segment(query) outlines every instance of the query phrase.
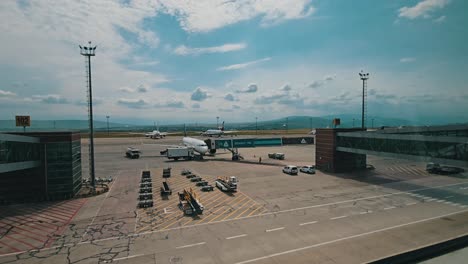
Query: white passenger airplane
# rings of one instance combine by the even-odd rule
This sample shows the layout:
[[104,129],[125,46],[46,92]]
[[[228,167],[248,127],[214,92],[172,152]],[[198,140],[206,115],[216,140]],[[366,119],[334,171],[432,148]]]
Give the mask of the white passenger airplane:
[[188,137],[183,137],[182,142],[183,140],[183,144],[187,147],[193,148],[195,152],[199,153],[201,155],[205,155],[208,151],[208,147],[206,143],[202,140],[194,138]]
[[201,132],[201,136],[215,137],[214,136],[220,137],[225,134],[237,133],[236,132],[238,131],[225,131],[224,128],[224,120],[220,128],[216,129],[209,129],[202,133]]

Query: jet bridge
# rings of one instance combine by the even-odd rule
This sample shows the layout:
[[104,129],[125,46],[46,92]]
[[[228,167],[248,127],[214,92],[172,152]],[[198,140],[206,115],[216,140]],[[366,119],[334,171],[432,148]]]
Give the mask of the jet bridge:
[[365,165],[365,154],[428,162],[432,162],[464,167],[468,167],[468,125],[463,126],[458,125],[454,126],[413,127],[403,128],[384,128],[372,131],[363,131],[359,129],[317,129],[316,164],[326,170],[335,171],[346,171],[358,168],[363,168]]

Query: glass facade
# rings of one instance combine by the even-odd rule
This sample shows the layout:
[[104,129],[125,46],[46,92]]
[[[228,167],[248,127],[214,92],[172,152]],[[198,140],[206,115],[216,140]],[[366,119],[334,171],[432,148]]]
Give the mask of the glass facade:
[[80,140],[73,141],[46,143],[46,160],[45,164],[47,173],[47,193],[54,196],[70,196],[76,194],[81,187],[81,147]]
[[[81,158],[81,139],[79,133],[69,132],[44,132],[42,133],[29,133],[22,137],[14,135],[4,135],[0,140],[0,167],[9,168],[0,173],[0,203],[3,201],[32,201],[54,199],[64,199],[73,197],[81,189],[82,183]],[[21,163],[34,161],[34,165],[27,168],[21,168]],[[28,143],[27,137],[30,139]]]
[[41,144],[37,143],[21,142],[0,140],[0,164],[9,163],[29,161],[36,161],[41,159]]

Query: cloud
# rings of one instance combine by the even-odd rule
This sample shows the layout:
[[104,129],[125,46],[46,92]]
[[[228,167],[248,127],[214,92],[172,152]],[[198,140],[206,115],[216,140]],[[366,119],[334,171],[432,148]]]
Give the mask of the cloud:
[[307,86],[310,88],[318,88],[324,85],[328,82],[330,82],[336,79],[336,75],[325,75],[322,80],[318,80],[314,81]]
[[410,19],[415,19],[421,17],[427,18],[430,17],[429,13],[435,10],[440,9],[444,7],[449,4],[450,0],[422,0],[414,6],[413,7],[409,7],[405,6],[401,8],[397,11],[399,11],[398,17],[402,17]]
[[10,91],[2,90],[0,88],[0,96],[3,97],[12,96],[16,96],[16,93],[14,93]]
[[237,105],[232,105],[232,108],[235,109],[240,109],[241,107]]
[[235,64],[221,67],[216,69],[217,71],[221,71],[236,70],[242,69],[258,63],[271,60],[270,56],[265,58],[248,62],[239,64]]
[[117,103],[120,105],[130,108],[139,109],[147,107],[148,103],[145,100],[141,99],[132,99],[122,98],[117,101]]
[[249,84],[247,88],[243,89],[236,90],[236,93],[253,93],[257,92],[258,88],[257,84],[253,83],[252,83],[250,84]]
[[310,88],[317,88],[323,85],[325,83],[322,81],[313,81],[312,83],[307,86]]
[[287,92],[288,91],[292,90],[291,86],[288,84],[285,85],[279,90]]
[[221,112],[233,112],[233,109],[227,108],[219,108],[218,111]]
[[180,55],[198,55],[202,54],[219,53],[223,53],[241,50],[246,48],[248,44],[242,43],[228,43],[230,44],[225,44],[220,46],[204,47],[194,48],[188,47],[184,45],[178,46],[174,51],[175,54]]
[[438,17],[438,18],[433,20],[433,22],[438,23],[442,23],[446,20],[446,16],[442,16]]
[[161,7],[161,11],[177,18],[182,28],[189,32],[206,32],[229,25],[235,24],[241,21],[249,20],[260,16],[262,25],[275,24],[287,20],[304,18],[312,14],[315,10],[311,5],[311,0],[290,0],[286,1],[270,0],[250,0],[236,1],[214,0],[187,0],[183,1],[177,0],[159,0]]
[[120,93],[121,92],[128,93],[134,93],[135,91],[135,89],[128,87],[123,87],[119,88]]
[[193,101],[203,101],[207,99],[210,96],[206,90],[200,87],[197,87],[193,93],[192,92],[191,99]]
[[[94,97],[93,98],[93,106],[97,105],[101,105],[104,101],[102,98]],[[82,100],[78,100],[74,102],[75,105],[80,106],[87,106],[88,104],[87,100],[80,99]]]
[[47,104],[67,104],[68,102],[68,100],[59,95],[55,94],[50,94],[48,95],[33,95],[32,98],[33,101],[38,101]]
[[185,108],[185,104],[181,101],[167,101],[169,102],[155,104],[154,107],[159,108]]
[[405,58],[401,58],[400,61],[402,63],[410,63],[416,61],[416,58],[412,57],[403,57]]
[[147,86],[142,84],[143,85],[140,85],[137,89],[138,92],[140,93],[144,93],[148,92],[148,90]]
[[196,103],[192,105],[192,108],[199,109],[200,108],[200,104]]
[[138,41],[143,44],[149,47],[154,48],[158,47],[160,41],[159,39],[154,32],[150,31],[143,31],[143,30],[138,32]]
[[376,94],[376,98],[378,99],[385,100],[397,99],[397,96],[396,95],[388,94]]
[[233,95],[230,93],[229,93],[225,95],[224,98],[226,101],[236,101],[239,100],[235,98],[234,95]]
[[255,103],[258,104],[270,104],[278,100],[288,96],[288,94],[272,94],[274,95],[261,96],[255,99]]

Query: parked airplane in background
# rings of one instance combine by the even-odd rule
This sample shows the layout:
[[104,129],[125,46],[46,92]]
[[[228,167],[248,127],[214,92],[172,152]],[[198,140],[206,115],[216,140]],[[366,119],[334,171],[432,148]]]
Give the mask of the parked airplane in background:
[[150,137],[148,138],[156,139],[165,137],[165,136],[169,134],[166,132],[161,132],[158,130],[154,130],[151,132],[145,133],[145,137]]
[[214,136],[220,137],[225,134],[230,134],[238,132],[236,131],[225,131],[224,128],[224,122],[223,120],[222,126],[217,129],[209,129],[202,133],[201,132],[201,136],[215,137]]

